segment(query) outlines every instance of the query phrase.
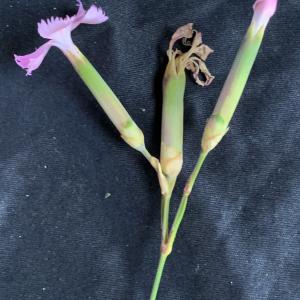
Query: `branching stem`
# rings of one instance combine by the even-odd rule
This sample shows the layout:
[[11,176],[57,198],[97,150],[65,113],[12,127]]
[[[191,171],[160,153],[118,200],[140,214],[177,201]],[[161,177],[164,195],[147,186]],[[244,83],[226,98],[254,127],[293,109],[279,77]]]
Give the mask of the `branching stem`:
[[[188,199],[199,173],[208,153],[206,152],[201,152],[197,162],[194,169],[191,174],[185,186],[183,195],[178,209],[170,231],[166,237],[166,242],[162,244],[160,258],[155,278],[150,298],[150,300],[156,300],[157,295],[162,275],[165,264],[168,256],[172,251],[173,245],[175,241],[177,233],[181,224],[186,210]],[[164,212],[164,216],[167,210],[169,215],[169,203],[171,196],[171,194],[168,199],[168,207]],[[162,219],[164,220],[163,225],[166,221],[166,219]]]

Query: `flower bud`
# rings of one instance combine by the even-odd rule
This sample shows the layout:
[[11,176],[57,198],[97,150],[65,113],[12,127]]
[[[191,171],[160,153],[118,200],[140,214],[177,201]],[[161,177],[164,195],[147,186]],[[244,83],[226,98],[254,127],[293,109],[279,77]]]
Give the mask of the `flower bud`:
[[265,28],[267,25],[270,19],[274,14],[277,8],[277,0],[257,0],[254,4],[253,6],[254,12],[252,23],[253,23],[254,32],[257,33],[260,29],[261,27]]
[[265,26],[266,26],[270,18],[275,13],[277,1],[275,0],[257,0],[254,5],[254,15],[251,23],[229,73],[211,117],[207,122],[201,142],[203,151],[208,152],[212,150],[221,140],[223,136],[227,133],[229,124],[241,97],[261,44],[263,38]]

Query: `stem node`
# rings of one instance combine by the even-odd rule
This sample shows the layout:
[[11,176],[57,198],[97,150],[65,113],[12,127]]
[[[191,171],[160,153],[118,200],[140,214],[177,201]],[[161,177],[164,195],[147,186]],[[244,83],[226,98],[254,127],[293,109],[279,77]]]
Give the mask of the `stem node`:
[[172,246],[171,244],[167,242],[168,243],[162,243],[161,248],[161,255],[166,256],[166,257],[170,255],[172,251]]

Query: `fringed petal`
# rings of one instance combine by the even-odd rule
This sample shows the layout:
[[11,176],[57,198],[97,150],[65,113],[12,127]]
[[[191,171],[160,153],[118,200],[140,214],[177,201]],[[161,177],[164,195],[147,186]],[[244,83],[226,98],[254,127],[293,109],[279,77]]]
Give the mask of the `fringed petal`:
[[86,13],[85,12],[82,2],[79,0],[77,0],[77,4],[78,8],[77,16],[82,16]]
[[27,71],[27,76],[30,76],[34,70],[38,69],[48,52],[52,45],[52,41],[46,43],[40,47],[34,52],[33,53],[22,56],[15,55],[15,60],[16,62],[19,66]]
[[42,20],[38,25],[38,31],[40,35],[44,38],[49,39],[59,39],[61,34],[69,33],[77,27],[82,23],[87,24],[99,24],[108,20],[108,18],[100,7],[99,8],[93,5],[86,11],[84,9],[81,1],[77,0],[77,4],[78,8],[77,14],[70,17],[68,15],[64,18],[56,17],[52,17],[46,20]]
[[108,20],[108,18],[105,14],[103,10],[99,7],[99,8],[94,5],[92,5],[86,12],[84,16],[80,21],[80,23],[89,24],[99,24],[104,22]]
[[[86,12],[84,9],[81,1],[77,0],[78,12],[72,16],[66,16],[65,18],[57,17],[52,17],[45,20],[41,20],[38,24],[38,32],[40,36],[50,41],[39,48],[31,54],[20,56],[15,55],[15,59],[17,64],[27,71],[27,75],[31,75],[32,71],[39,67],[51,46],[56,46],[61,49],[65,53],[75,51],[77,50],[73,43],[71,36],[71,32],[82,23],[89,24],[98,24],[106,21],[108,18],[105,14],[102,9],[92,5]],[[76,51],[75,55],[77,55]]]
[[74,16],[72,17],[67,16],[64,18],[56,17],[52,17],[48,19],[44,20],[40,21],[42,22],[38,23],[38,33],[39,33],[41,37],[48,39],[53,39],[55,38],[57,33],[65,29],[70,32],[71,32],[73,23],[74,21]]

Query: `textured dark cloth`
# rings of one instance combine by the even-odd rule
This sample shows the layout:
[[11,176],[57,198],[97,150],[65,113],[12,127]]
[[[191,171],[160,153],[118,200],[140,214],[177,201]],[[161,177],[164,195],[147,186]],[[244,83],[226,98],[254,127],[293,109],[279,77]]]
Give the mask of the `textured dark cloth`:
[[[64,56],[56,49],[51,49],[42,66],[29,77],[13,62],[13,53],[24,54],[32,51],[44,42],[35,29],[39,19],[56,15],[62,16],[76,12],[75,1],[62,0],[0,0],[0,174],[0,300],[144,300],[148,300],[158,261],[160,238],[160,195],[156,175],[143,157],[126,145]],[[272,19],[246,89],[231,124],[231,130],[218,147],[209,155],[191,196],[186,215],[164,272],[158,299],[171,300],[275,300],[300,300],[300,160],[299,156],[300,138],[299,104],[300,90],[300,5],[298,0],[280,1],[277,14]],[[174,216],[185,182],[199,153],[201,137],[205,121],[211,112],[252,16],[252,0],[235,1],[219,0],[161,0],[157,1],[126,0],[120,1],[98,0],[111,19],[107,23],[95,26],[80,26],[73,34],[74,41],[96,67],[145,133],[147,146],[154,155],[159,156],[162,76],[167,60],[165,53],[171,35],[178,26],[191,22],[203,33],[205,43],[216,51],[208,60],[207,66],[217,78],[209,88],[201,88],[188,79],[185,103],[185,130],[184,167],[174,194],[171,211]],[[86,8],[93,2],[83,1]]]

